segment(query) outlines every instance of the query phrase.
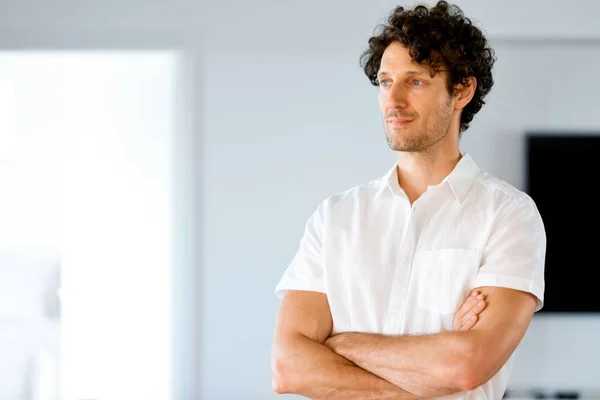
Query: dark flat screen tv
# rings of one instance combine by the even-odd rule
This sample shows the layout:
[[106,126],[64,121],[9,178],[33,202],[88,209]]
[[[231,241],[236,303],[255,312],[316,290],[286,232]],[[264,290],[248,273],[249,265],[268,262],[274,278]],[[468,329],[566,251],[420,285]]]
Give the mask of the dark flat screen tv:
[[525,189],[535,202],[543,219],[547,237],[547,249],[545,267],[545,303],[540,313],[600,313],[600,286],[596,277],[600,271],[600,199],[597,194],[597,187],[600,176],[600,132],[596,134],[582,134],[532,133],[526,134],[526,170]]

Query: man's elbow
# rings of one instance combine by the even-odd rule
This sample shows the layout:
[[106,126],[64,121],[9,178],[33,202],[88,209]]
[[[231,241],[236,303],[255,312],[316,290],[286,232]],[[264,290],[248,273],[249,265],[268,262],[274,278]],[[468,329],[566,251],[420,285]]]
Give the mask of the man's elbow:
[[466,370],[462,375],[459,380],[458,384],[461,389],[465,391],[470,391],[475,389],[482,385],[483,383],[476,372],[471,370]]
[[307,357],[307,350],[311,350],[309,344],[315,342],[300,334],[292,333],[294,334],[279,335],[275,340],[272,346],[271,351],[272,386],[274,391],[279,394],[299,394],[299,391],[306,390],[306,385],[304,381],[307,373],[310,369]]
[[[446,392],[443,394],[454,394],[466,391],[470,391],[480,386],[479,378],[473,368],[472,369],[469,362],[460,360],[455,362],[451,365],[445,366],[445,372],[440,371],[441,375],[440,374],[436,381],[443,387]],[[413,392],[424,397],[433,396],[431,393],[419,393]]]
[[469,391],[473,390],[484,384],[490,379],[488,362],[479,349],[473,349],[467,353],[462,360],[458,368],[459,373],[457,376],[457,384],[462,390]]
[[473,357],[463,348],[459,356],[456,356],[453,361],[445,363],[438,364],[436,369],[431,371],[430,379],[432,379],[436,388],[433,393],[428,390],[420,392],[418,388],[412,388],[410,391],[416,395],[427,398],[438,397],[460,393],[466,391],[471,391],[481,385]]
[[283,356],[284,352],[275,348],[271,358],[272,380],[272,386],[274,391],[279,394],[286,394],[293,393],[293,389],[292,385],[294,373],[292,366],[294,365],[290,360]]
[[274,392],[280,394],[284,394],[291,393],[289,385],[289,374],[287,364],[283,359],[274,358],[272,361],[272,385]]
[[479,364],[469,366],[464,372],[459,383],[459,384],[462,389],[466,391],[474,390],[479,387],[486,383],[491,377],[487,376],[482,373],[480,368],[483,367]]

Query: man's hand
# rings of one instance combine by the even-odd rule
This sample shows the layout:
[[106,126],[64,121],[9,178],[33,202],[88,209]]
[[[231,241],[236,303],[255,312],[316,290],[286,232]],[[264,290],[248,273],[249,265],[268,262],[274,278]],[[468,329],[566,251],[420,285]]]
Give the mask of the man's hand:
[[454,319],[453,327],[454,331],[467,331],[474,327],[478,320],[478,315],[485,309],[486,305],[485,299],[482,293],[478,290],[473,290],[467,299],[456,312]]

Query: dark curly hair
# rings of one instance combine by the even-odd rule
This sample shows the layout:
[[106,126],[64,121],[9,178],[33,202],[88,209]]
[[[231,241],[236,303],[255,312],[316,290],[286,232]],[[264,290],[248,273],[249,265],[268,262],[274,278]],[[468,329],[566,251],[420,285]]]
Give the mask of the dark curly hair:
[[495,61],[495,54],[480,29],[474,26],[458,6],[450,5],[445,1],[439,1],[433,8],[418,4],[413,10],[399,6],[388,16],[387,23],[379,25],[380,32],[368,40],[369,48],[360,56],[360,65],[373,85],[379,86],[377,75],[385,49],[393,42],[397,41],[407,48],[413,60],[429,65],[435,73],[443,69],[448,72],[447,86],[449,94],[454,93],[455,85],[468,83],[467,78],[474,77],[477,81],[477,87],[472,99],[463,109],[460,122],[460,133],[467,129],[474,116],[485,104],[484,99],[493,86],[492,68]]

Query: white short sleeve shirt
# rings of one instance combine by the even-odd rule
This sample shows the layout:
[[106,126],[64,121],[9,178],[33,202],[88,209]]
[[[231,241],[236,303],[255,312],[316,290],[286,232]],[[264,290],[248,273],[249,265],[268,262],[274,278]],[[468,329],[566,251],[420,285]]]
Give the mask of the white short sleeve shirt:
[[[307,290],[327,293],[333,320],[333,333],[362,332],[385,334],[425,334],[451,330],[454,314],[473,288],[485,286],[505,287],[532,293],[537,299],[537,311],[543,306],[546,237],[542,219],[531,197],[507,183],[480,170],[469,155],[465,154],[453,170],[440,184],[430,187],[412,206],[398,182],[396,165],[384,176],[324,200],[309,219],[298,250],[275,289],[281,299],[287,290]],[[474,390],[446,397],[450,399],[500,399],[505,391],[512,362],[512,357],[489,382]]]

